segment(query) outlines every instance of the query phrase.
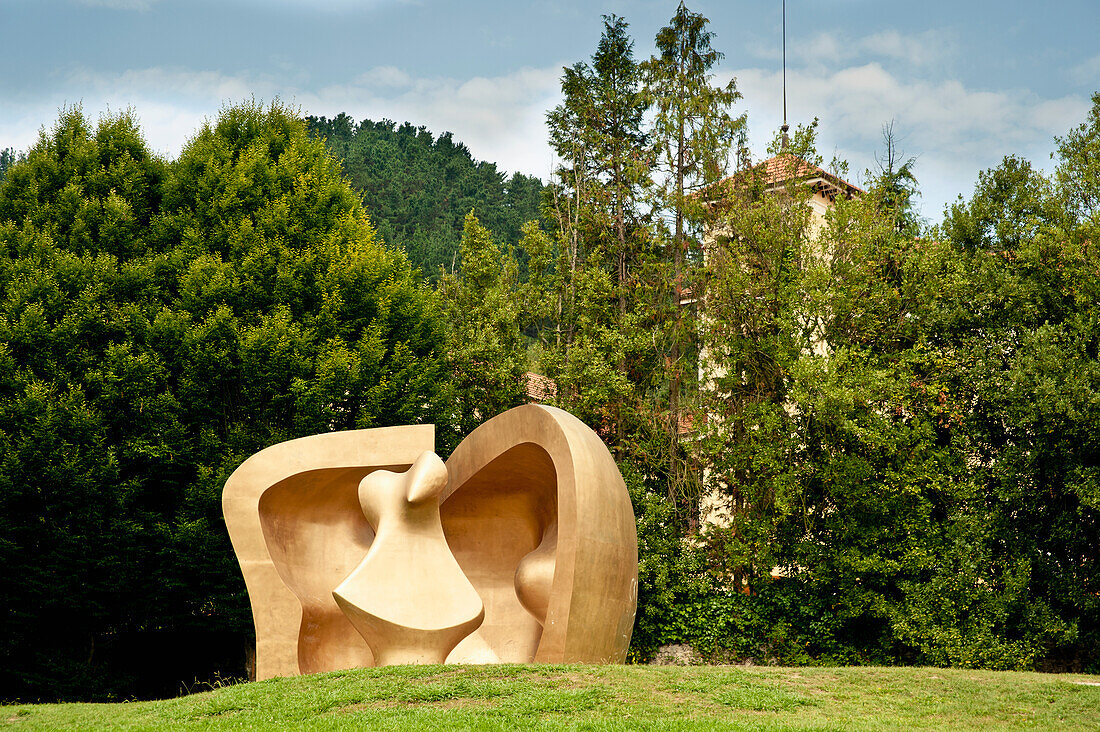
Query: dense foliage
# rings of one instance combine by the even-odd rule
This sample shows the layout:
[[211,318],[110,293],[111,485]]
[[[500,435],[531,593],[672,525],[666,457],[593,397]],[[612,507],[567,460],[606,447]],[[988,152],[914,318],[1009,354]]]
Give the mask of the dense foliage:
[[[884,128],[886,147],[863,195],[839,194],[824,220],[814,220],[799,161],[825,165],[814,150],[815,123],[771,144],[791,168],[777,187],[773,168],[755,167],[736,149],[742,122],[729,111],[738,98],[733,84],[713,86],[708,69],[715,58],[705,20],[682,7],[657,38],[660,55],[637,66],[624,20],[610,15],[592,61],[563,69],[563,103],[548,115],[551,142],[561,162],[548,193],[549,231],[528,228],[520,244],[530,265],[511,301],[525,304],[517,323],[531,337],[530,364],[557,381],[555,401],[595,426],[612,448],[633,495],[639,526],[641,581],[633,657],[644,660],[662,643],[691,643],[707,657],[793,663],[913,663],[997,668],[1100,669],[1100,456],[1096,444],[1100,398],[1100,257],[1095,199],[1100,95],[1087,121],[1059,140],[1059,171],[1049,178],[1015,156],[980,176],[974,196],[949,208],[942,225],[931,230],[912,213],[918,190],[914,162],[897,152],[889,126]],[[498,271],[516,271],[503,250]],[[643,110],[651,103],[657,112],[649,128]]]
[[[331,429],[435,421],[444,453],[481,421],[523,400],[526,370],[550,377],[547,398],[598,430],[618,460],[639,518],[640,599],[631,657],[644,661],[663,643],[689,643],[708,659],[790,663],[904,663],[995,668],[1100,671],[1100,93],[1085,121],[1058,140],[1057,169],[1051,177],[1010,155],[932,228],[915,216],[916,163],[895,151],[891,133],[865,193],[822,184],[836,199],[823,219],[813,217],[804,165],[824,166],[814,147],[815,123],[773,140],[771,168],[750,163],[735,82],[718,83],[708,22],[682,5],[656,37],[657,56],[637,63],[625,19],[609,15],[593,58],[562,70],[562,102],[546,118],[559,164],[549,186],[475,162],[463,146],[410,125],[295,117],[279,106],[228,108],[170,162],[151,155],[130,116],[107,117],[94,129],[73,109],[7,170],[0,191],[0,585],[7,604],[0,627],[0,693],[6,697],[84,697],[171,693],[141,654],[180,659],[169,674],[239,673],[249,627],[243,588],[219,517],[220,486],[242,458],[275,441]],[[365,211],[409,256],[383,247]],[[412,266],[436,278],[433,292]]]
[[487,419],[526,402],[524,374],[528,363],[521,332],[521,305],[514,297],[518,279],[518,268],[512,251],[503,250],[492,239],[492,235],[471,212],[466,218],[459,253],[461,276],[445,275],[440,282],[440,291],[448,332],[445,360],[455,408],[451,435],[457,441]]
[[884,176],[859,200],[838,199],[819,234],[810,232],[806,189],[764,194],[748,175],[722,208],[707,263],[704,381],[699,451],[709,491],[726,516],[703,529],[693,571],[703,570],[707,587],[688,582],[678,596],[695,609],[672,606],[656,635],[695,643],[720,657],[757,657],[783,662],[910,663],[998,668],[1097,669],[1100,644],[1100,505],[1096,490],[1100,317],[1100,262],[1092,220],[1065,207],[1075,191],[1059,187],[1011,156],[999,168],[983,174],[972,200],[952,206],[941,228],[914,239],[892,207],[899,199]]
[[0,182],[2,182],[8,169],[12,166],[18,157],[14,149],[9,147],[9,148],[0,149]]
[[105,698],[177,693],[180,679],[242,674],[251,625],[242,581],[221,519],[220,496],[224,481],[246,456],[276,441],[334,429],[437,421],[444,408],[437,348],[444,334],[434,295],[417,280],[403,254],[382,247],[334,159],[287,109],[248,105],[225,110],[169,162],[152,155],[130,116],[106,117],[93,129],[78,110],[69,110],[9,172],[0,191],[0,592],[6,601],[0,632],[0,692],[5,697]]
[[543,184],[538,178],[517,173],[507,178],[493,163],[475,160],[466,146],[454,140],[450,132],[434,137],[427,129],[407,123],[397,126],[389,120],[356,122],[343,112],[331,118],[311,116],[306,119],[312,134],[323,138],[331,151],[336,155],[355,190],[360,193],[375,228],[387,244],[405,249],[412,264],[431,280],[438,277],[441,270],[454,271],[466,215],[472,211],[485,226],[510,243],[518,240],[523,223],[538,218]]

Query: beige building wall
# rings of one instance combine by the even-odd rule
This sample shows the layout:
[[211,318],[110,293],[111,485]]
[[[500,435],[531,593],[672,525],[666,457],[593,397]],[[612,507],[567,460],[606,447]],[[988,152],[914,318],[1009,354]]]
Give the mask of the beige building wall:
[[[803,167],[799,165],[800,172],[812,169],[811,174],[804,176],[803,183],[814,190],[805,203],[810,209],[809,230],[810,250],[803,255],[829,258],[829,253],[815,245],[826,225],[827,213],[834,206],[836,195],[854,196],[863,194],[861,190],[812,166]],[[728,497],[719,488],[713,488],[701,497],[699,509],[700,526],[728,526],[732,518]],[[716,380],[726,376],[726,371],[709,361],[707,347],[704,343],[700,350],[699,365],[699,381],[705,389],[714,389]],[[818,328],[805,355],[825,358],[829,357],[829,346],[822,330]],[[784,191],[787,180],[781,179],[773,182],[765,192],[773,194]],[[703,468],[703,486],[710,482],[708,468]],[[769,160],[761,164],[770,174],[774,168]],[[709,233],[704,237],[708,245],[714,241],[714,234]],[[793,405],[787,405],[786,409],[792,413],[797,408]]]

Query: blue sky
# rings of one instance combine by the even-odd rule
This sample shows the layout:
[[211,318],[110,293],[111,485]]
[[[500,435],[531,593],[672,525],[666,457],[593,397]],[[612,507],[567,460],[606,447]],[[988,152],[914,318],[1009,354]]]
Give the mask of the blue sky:
[[[310,113],[413,121],[439,133],[449,129],[479,157],[506,169],[547,177],[552,164],[544,127],[545,112],[558,102],[561,67],[591,57],[602,29],[600,14],[617,13],[628,20],[639,60],[652,52],[652,37],[676,9],[673,0],[513,2],[413,0],[0,0],[0,147],[27,148],[63,105],[81,102],[88,115],[133,107],[153,148],[173,156],[202,121],[228,102],[279,97]],[[971,192],[977,173],[1015,152],[1050,170],[1054,139],[1082,121],[1092,92],[1100,90],[1100,2],[1089,0],[1050,2],[884,2],[880,0],[788,0],[788,105],[791,124],[819,117],[821,153],[848,159],[856,183],[881,149],[881,127],[892,120],[904,154],[915,157],[924,217],[937,222],[947,201]],[[697,0],[688,6],[710,18],[716,47],[726,54],[716,79],[737,78],[749,119],[750,146],[760,156],[780,121],[780,0]]]

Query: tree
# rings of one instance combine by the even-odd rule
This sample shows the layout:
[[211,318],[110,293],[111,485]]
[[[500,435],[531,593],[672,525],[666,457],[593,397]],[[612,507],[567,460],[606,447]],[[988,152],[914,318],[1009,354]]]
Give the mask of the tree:
[[17,155],[14,149],[9,147],[9,148],[0,149],[0,182],[2,182],[8,169],[14,164],[17,159]]
[[659,279],[671,284],[671,292],[662,292],[664,304],[671,314],[667,337],[670,380],[668,388],[669,476],[673,494],[683,493],[690,475],[683,468],[679,440],[681,429],[681,397],[685,371],[692,371],[686,358],[694,352],[690,345],[694,329],[685,316],[684,302],[701,293],[692,270],[703,264],[699,238],[706,224],[707,208],[697,193],[725,177],[731,150],[742,141],[746,122],[745,114],[733,118],[729,109],[741,97],[732,78],[724,87],[712,85],[712,69],[723,56],[712,48],[713,33],[707,29],[708,20],[700,14],[690,12],[681,1],[670,24],[656,33],[657,54],[642,65],[646,94],[656,111],[651,134],[659,169],[665,177],[655,191],[657,211],[672,218],[670,270]]
[[1022,158],[1011,155],[1005,157],[999,166],[979,173],[975,191],[969,202],[957,201],[947,209],[941,228],[942,234],[958,246],[972,251],[983,250],[1015,251],[1025,242],[1032,239],[1045,227],[1058,224],[1065,219],[1064,209],[1057,200],[1051,182]]
[[1092,95],[1092,106],[1088,112],[1086,120],[1062,138],[1056,138],[1060,163],[1057,170],[1058,183],[1065,193],[1069,209],[1079,218],[1089,220],[1095,228],[1100,214],[1100,91]]
[[[1097,340],[1098,253],[1088,237],[1091,224],[1077,193],[1089,185],[1086,169],[1074,168],[1082,178],[1067,191],[1067,171],[1059,168],[1059,191],[1024,161],[1008,157],[999,168],[982,175],[970,201],[953,207],[943,227],[962,260],[959,286],[946,289],[937,309],[940,349],[955,365],[957,389],[967,408],[962,411],[961,446],[970,457],[982,495],[981,524],[989,536],[981,550],[987,560],[983,585],[1000,589],[1006,597],[992,631],[998,646],[1031,664],[1080,669],[1095,663],[1097,629],[1095,601],[1098,492],[1091,477],[1098,452],[1092,436],[1098,388],[1094,351]],[[1065,144],[1071,137],[1087,147],[1087,139],[1071,133],[1062,143],[1063,166],[1072,167],[1083,159]]]
[[[246,596],[221,519],[220,494],[226,477],[250,454],[276,441],[328,430],[434,421],[445,425],[449,410],[438,350],[443,335],[436,297],[417,281],[403,254],[382,248],[336,162],[289,109],[251,104],[226,109],[197,133],[174,162],[150,154],[131,116],[104,117],[94,130],[78,109],[67,110],[0,185],[0,389],[0,433],[5,447],[0,465],[0,582],[9,610],[1,633],[5,662],[0,683],[5,698],[105,698],[173,694],[181,680],[242,673],[250,626]],[[148,665],[150,653],[179,663]]]
[[592,128],[592,148],[596,171],[603,179],[614,243],[610,248],[615,260],[620,318],[626,316],[628,296],[626,290],[632,267],[637,265],[637,237],[645,235],[637,220],[637,198],[642,186],[648,182],[648,167],[640,151],[646,140],[641,128],[643,114],[649,105],[640,90],[641,76],[640,69],[633,59],[633,42],[626,34],[627,23],[621,17],[605,16],[605,29],[593,58],[592,73],[590,80],[594,117],[586,121]]
[[882,126],[883,152],[876,156],[877,169],[875,172],[867,171],[867,177],[870,182],[870,193],[878,200],[880,207],[894,220],[894,227],[898,232],[913,236],[919,233],[920,223],[914,208],[914,200],[919,194],[916,177],[913,171],[917,160],[913,157],[905,158],[903,153],[898,149],[898,141],[894,131],[894,121]]
[[806,312],[802,289],[810,247],[809,189],[792,177],[781,192],[766,192],[762,168],[750,168],[731,181],[716,209],[714,228],[707,249],[705,292],[698,324],[703,353],[700,357],[700,413],[706,417],[696,428],[696,458],[706,467],[705,490],[717,499],[718,523],[713,523],[712,540],[721,542],[722,566],[735,587],[766,574],[776,563],[775,523],[798,502],[800,453],[789,406],[791,376],[803,352],[813,353],[814,313]]
[[[774,520],[774,542],[788,579],[756,585],[762,604],[795,600],[809,610],[794,647],[814,657],[863,662],[900,659],[915,663],[1002,668],[1083,668],[1095,662],[1092,586],[1094,492],[1088,477],[1094,451],[1091,438],[1075,431],[1091,423],[1095,387],[1092,358],[1078,348],[1094,341],[1095,254],[1062,229],[1045,185],[1015,159],[982,180],[963,212],[992,212],[975,247],[970,226],[947,227],[965,238],[940,242],[910,238],[875,196],[836,203],[817,246],[828,255],[816,265],[804,258],[802,283],[803,323],[822,322],[828,360],[801,355],[787,373],[789,433],[794,435],[790,464],[797,467],[798,505]],[[1020,211],[1043,211],[1043,216],[1014,215]]]
[[472,212],[466,216],[463,237],[459,252],[460,266],[458,273],[443,276],[439,288],[448,329],[446,360],[451,386],[454,390],[457,434],[451,436],[451,448],[483,421],[523,403],[526,395],[524,378],[528,366],[521,326],[522,311],[518,295],[518,266],[512,248],[502,250],[493,240],[491,232],[482,226]]
[[434,138],[430,131],[407,122],[399,126],[388,120],[356,122],[343,112],[332,119],[311,116],[306,119],[312,134],[321,137],[340,161],[354,188],[359,192],[383,241],[406,250],[414,267],[433,280],[455,267],[466,214],[472,209],[486,225],[510,243],[517,242],[524,222],[538,218],[543,184],[538,178],[517,173],[506,179],[493,163],[475,160],[467,147],[445,132]]
[[638,197],[648,181],[648,166],[640,146],[645,139],[640,126],[647,105],[639,87],[640,75],[622,17],[604,16],[604,30],[590,66],[584,62],[565,69],[562,80],[563,102],[547,115],[551,145],[562,162],[555,172],[557,180],[549,192],[559,249],[549,296],[555,299],[555,312],[551,337],[540,340],[553,346],[545,353],[544,365],[558,384],[559,401],[586,420],[615,434],[619,444],[637,396],[634,377],[644,378],[652,370],[638,363],[649,346],[638,326],[637,270],[649,250],[648,229],[638,210]]
[[[648,105],[640,88],[640,69],[633,57],[633,42],[626,33],[627,24],[619,15],[604,16],[604,30],[590,66],[582,62],[563,70],[562,87],[564,101],[547,115],[551,144],[562,163],[557,172],[561,186],[557,202],[559,227],[568,232],[574,259],[581,254],[576,237],[590,237],[589,247],[600,245],[614,255],[616,281],[623,284],[627,279],[634,234],[637,196],[648,178],[648,169],[640,154],[645,138],[641,128],[642,119]],[[626,312],[625,295],[620,300],[620,312]]]

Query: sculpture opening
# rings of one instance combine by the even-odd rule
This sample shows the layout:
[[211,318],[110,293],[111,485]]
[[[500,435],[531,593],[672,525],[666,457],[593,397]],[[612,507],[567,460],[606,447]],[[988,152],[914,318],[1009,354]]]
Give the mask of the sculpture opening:
[[280,481],[264,492],[259,501],[259,513],[265,544],[278,575],[302,605],[297,654],[301,673],[314,673],[344,668],[375,665],[371,651],[332,597],[331,590],[357,566],[373,542],[374,532],[359,510],[357,488],[365,470],[344,468],[307,471]]
[[[526,558],[536,552],[547,535],[556,535],[557,509],[557,481],[552,459],[542,447],[532,443],[523,443],[507,450],[494,458],[454,491],[441,508],[445,533],[456,558],[486,604],[486,621],[476,633],[458,646],[448,659],[456,663],[524,663],[533,659],[541,637],[545,612],[539,618],[523,605],[522,595],[541,592],[548,594],[553,575],[556,551],[551,551],[540,575],[536,579],[530,571],[519,571],[532,563]],[[522,590],[516,582],[522,575]]]

